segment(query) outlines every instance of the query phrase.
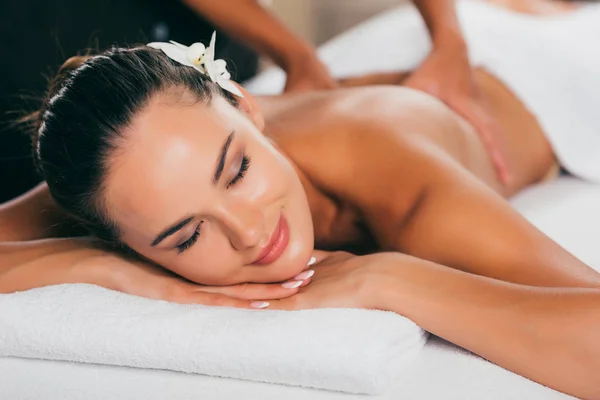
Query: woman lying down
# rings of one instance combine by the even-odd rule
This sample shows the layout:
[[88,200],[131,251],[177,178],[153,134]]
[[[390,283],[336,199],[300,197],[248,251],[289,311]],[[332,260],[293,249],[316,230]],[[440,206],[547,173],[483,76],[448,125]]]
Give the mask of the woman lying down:
[[[229,80],[224,63],[197,44],[189,49],[157,43],[129,49],[114,49],[85,60],[72,60],[52,86],[36,125],[34,154],[52,199],[73,220],[116,250],[112,251],[93,238],[49,238],[61,213],[48,207],[49,199],[45,186],[2,207],[5,243],[0,246],[0,291],[6,293],[60,283],[90,283],[137,295],[177,302],[264,309],[294,310],[329,307],[385,309],[410,318],[423,328],[525,377],[580,398],[600,398],[600,275],[529,224],[503,199],[545,178],[555,167],[555,153],[550,143],[569,133],[575,142],[580,132],[545,131],[544,119],[562,116],[529,113],[530,108],[550,106],[534,102],[554,96],[575,97],[580,89],[599,83],[589,66],[570,57],[568,75],[554,75],[556,82],[541,82],[549,91],[540,97],[518,98],[521,87],[509,87],[484,69],[476,70],[477,81],[505,135],[503,151],[512,178],[506,185],[500,182],[485,148],[473,128],[436,98],[402,87],[370,87],[257,99]],[[562,43],[537,43],[535,57],[558,51],[571,40],[562,35]],[[553,95],[552,86],[573,75],[582,85]],[[532,63],[516,71],[533,80],[544,75]],[[581,109],[569,110],[569,118],[600,120]],[[577,25],[590,28],[593,18],[581,18]],[[591,144],[580,139],[582,149]]]

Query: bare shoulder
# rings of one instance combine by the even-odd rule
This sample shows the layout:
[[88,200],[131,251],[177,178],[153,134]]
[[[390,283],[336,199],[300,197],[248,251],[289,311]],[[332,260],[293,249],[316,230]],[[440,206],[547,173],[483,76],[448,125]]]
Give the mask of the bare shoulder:
[[[449,155],[430,139],[428,123],[434,118],[445,119],[438,114],[444,112],[443,107],[412,91],[379,89],[374,90],[358,90],[318,99],[282,126],[287,126],[287,131],[274,134],[276,142],[313,184],[339,201],[347,203],[359,210],[368,226],[370,221],[386,219],[400,223],[414,208],[429,183],[433,181]],[[436,130],[443,128],[444,124],[436,123]]]

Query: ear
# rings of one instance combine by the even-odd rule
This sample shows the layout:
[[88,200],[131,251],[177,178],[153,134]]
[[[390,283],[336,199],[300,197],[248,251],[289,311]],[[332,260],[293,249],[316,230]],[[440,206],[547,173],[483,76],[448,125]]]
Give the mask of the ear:
[[264,129],[265,125],[264,117],[259,108],[255,98],[240,85],[235,82],[233,82],[239,89],[242,93],[244,97],[237,97],[239,107],[242,111],[248,115],[251,120],[257,127],[261,131]]

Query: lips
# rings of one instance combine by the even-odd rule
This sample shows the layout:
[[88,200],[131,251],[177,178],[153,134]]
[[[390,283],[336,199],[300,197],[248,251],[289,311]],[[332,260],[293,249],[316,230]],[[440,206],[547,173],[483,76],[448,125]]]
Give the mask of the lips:
[[269,264],[278,259],[285,250],[289,241],[289,227],[285,218],[282,214],[276,227],[270,237],[268,244],[264,246],[256,260],[252,264],[261,265]]

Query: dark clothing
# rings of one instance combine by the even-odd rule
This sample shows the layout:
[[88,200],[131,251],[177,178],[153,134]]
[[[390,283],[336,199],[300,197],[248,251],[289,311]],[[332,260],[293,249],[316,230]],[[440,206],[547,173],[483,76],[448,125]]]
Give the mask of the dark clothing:
[[[26,191],[41,180],[33,168],[29,133],[11,123],[26,111],[31,111],[39,107],[40,103],[37,99],[43,97],[48,80],[68,57],[90,50],[101,51],[113,45],[127,46],[157,41],[174,40],[187,45],[200,41],[207,44],[215,28],[177,0],[13,0],[1,0],[0,5],[0,146],[0,203]],[[250,50],[231,40],[222,33],[218,33],[216,57],[227,59],[234,80],[245,81],[257,71],[258,56]]]

